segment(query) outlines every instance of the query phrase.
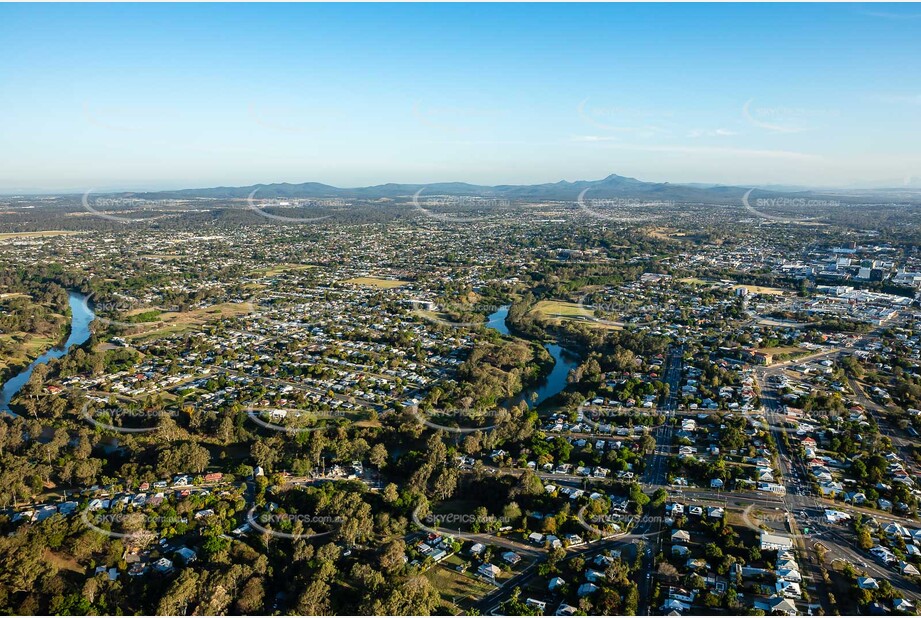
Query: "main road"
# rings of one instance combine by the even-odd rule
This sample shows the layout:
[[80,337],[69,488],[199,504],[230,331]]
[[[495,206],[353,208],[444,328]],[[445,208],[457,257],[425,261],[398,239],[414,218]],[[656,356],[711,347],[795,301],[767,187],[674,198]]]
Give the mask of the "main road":
[[[845,348],[836,348],[767,367],[756,367],[755,375],[760,388],[760,396],[763,409],[777,448],[779,458],[778,466],[786,493],[782,499],[783,506],[791,532],[796,540],[806,560],[806,566],[817,593],[821,589],[821,603],[826,613],[832,610],[816,550],[816,542],[821,542],[828,550],[830,556],[867,566],[862,568],[869,573],[892,581],[901,588],[915,592],[920,590],[915,583],[872,562],[866,562],[863,556],[855,552],[856,546],[835,527],[824,523],[824,509],[832,506],[838,510],[843,508],[821,500],[808,489],[809,473],[798,453],[790,453],[787,447],[783,414],[785,405],[771,379],[790,365],[807,361],[853,354],[859,345],[878,335],[883,325],[873,331],[859,338]],[[871,414],[876,411],[873,403],[864,397],[861,401]],[[863,394],[858,385],[851,384],[858,398]],[[811,528],[813,532],[812,536],[800,534],[800,527],[804,530]]]
[[[684,345],[670,348],[667,358],[664,379],[669,389],[669,393],[661,408],[666,420],[655,431],[656,446],[653,453],[648,456],[642,480],[643,485],[662,487],[666,485],[674,430],[674,421],[683,370]],[[639,615],[650,615],[655,608],[651,607],[652,593],[652,580],[655,569],[655,559],[661,545],[661,534],[664,518],[645,518],[634,531],[649,535],[651,546],[644,548],[643,565],[643,574],[638,583],[640,600],[638,611]]]

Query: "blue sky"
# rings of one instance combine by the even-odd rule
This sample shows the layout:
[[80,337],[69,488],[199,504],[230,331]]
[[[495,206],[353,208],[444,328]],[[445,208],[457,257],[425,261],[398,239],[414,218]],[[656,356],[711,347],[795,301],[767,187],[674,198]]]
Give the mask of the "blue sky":
[[0,191],[178,188],[283,181],[316,181],[345,186],[393,182],[467,181],[481,183],[525,183],[597,178],[616,173],[653,181],[828,185],[919,183],[921,170],[921,7],[896,4],[712,5],[481,5],[237,5],[4,5],[0,9]]

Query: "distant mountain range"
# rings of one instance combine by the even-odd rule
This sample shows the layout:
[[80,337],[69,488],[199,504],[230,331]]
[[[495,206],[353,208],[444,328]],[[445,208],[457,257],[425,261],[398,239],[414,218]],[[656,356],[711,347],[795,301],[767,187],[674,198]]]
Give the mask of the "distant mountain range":
[[601,180],[549,183],[529,185],[507,185],[487,186],[458,182],[419,184],[386,184],[366,187],[342,188],[314,182],[297,184],[285,183],[261,184],[239,187],[223,187],[140,193],[122,194],[145,199],[181,199],[195,198],[236,199],[246,198],[256,190],[256,198],[348,198],[369,199],[410,197],[421,190],[425,196],[442,195],[489,197],[507,199],[550,200],[576,200],[583,190],[588,190],[585,198],[638,198],[661,201],[706,202],[737,201],[749,188],[726,186],[697,186],[648,182],[613,174]]
[[[736,203],[751,187],[719,185],[645,182],[632,178],[612,174],[603,179],[592,181],[566,181],[528,185],[504,185],[488,186],[457,182],[421,184],[399,184],[391,183],[366,187],[342,188],[316,182],[259,184],[240,187],[221,187],[138,193],[118,193],[122,195],[146,199],[181,199],[200,198],[223,199],[243,199],[256,192],[256,198],[316,198],[389,199],[408,198],[420,191],[427,196],[441,195],[489,197],[513,200],[576,200],[584,190],[586,199],[607,198],[631,198],[660,201],[711,203]],[[758,188],[757,197],[786,196],[835,196],[840,199],[866,197],[871,193],[896,199],[919,198],[918,192],[910,189],[881,189],[874,192],[842,189],[812,190],[802,187],[774,185]]]

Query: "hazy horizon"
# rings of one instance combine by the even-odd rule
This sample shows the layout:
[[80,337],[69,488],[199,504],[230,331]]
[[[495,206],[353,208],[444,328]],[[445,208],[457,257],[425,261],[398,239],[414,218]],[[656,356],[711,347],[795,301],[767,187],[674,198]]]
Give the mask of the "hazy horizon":
[[[285,184],[294,185],[315,183],[332,186],[341,189],[356,189],[389,184],[400,184],[417,185],[461,183],[482,186],[522,186],[548,184],[559,182],[598,181],[608,176],[593,178],[554,178],[531,183],[517,182],[478,183],[460,179],[437,180],[420,182],[412,180],[390,181],[363,185],[359,184],[341,185],[325,182],[321,179],[256,181],[247,183],[201,184],[186,186],[97,186],[86,188],[63,188],[56,191],[52,190],[24,188],[18,189],[0,190],[0,196],[13,196],[17,195],[30,196],[80,195],[86,193],[147,193],[209,189],[221,187],[243,187],[255,185],[266,185]],[[859,183],[846,186],[818,185],[812,186],[783,183],[718,183],[702,181],[693,181],[684,183],[674,182],[667,179],[655,179],[626,177],[649,183],[666,183],[685,186],[728,186],[770,189],[774,187],[789,187],[796,190],[820,190],[865,191],[896,189],[921,189],[921,178],[911,178],[893,181],[888,184],[882,182]],[[613,175],[624,176],[613,171]]]

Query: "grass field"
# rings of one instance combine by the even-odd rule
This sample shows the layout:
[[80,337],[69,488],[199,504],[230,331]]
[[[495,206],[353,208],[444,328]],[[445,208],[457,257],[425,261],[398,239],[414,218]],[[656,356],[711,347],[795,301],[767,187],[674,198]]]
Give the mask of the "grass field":
[[124,313],[124,321],[139,323],[139,324],[153,322],[157,322],[162,314],[161,310],[149,308],[140,308]]
[[275,267],[263,270],[255,271],[254,272],[260,272],[265,276],[272,276],[284,273],[284,272],[299,271],[314,269],[317,266],[306,264],[282,264]]
[[[0,354],[0,369],[6,369],[10,367],[21,367],[27,365],[39,356],[57,344],[62,342],[67,331],[62,329],[58,334],[50,337],[43,334],[33,333],[28,333],[20,331],[0,334],[0,342],[4,343],[3,349],[10,348],[9,352]],[[19,293],[0,294],[1,299],[24,298],[29,298],[26,294]],[[21,342],[27,337],[27,341]],[[62,316],[55,314],[58,318]]]
[[808,325],[807,324],[788,320],[782,320],[766,318],[758,320],[758,325],[798,328],[802,328]]
[[21,238],[46,237],[72,235],[78,234],[81,232],[72,231],[50,230],[48,231],[29,232],[9,233],[0,233],[0,240]]
[[768,287],[752,285],[737,285],[732,287],[733,289],[746,288],[750,294],[777,295],[781,295],[789,293],[789,292],[779,288]]
[[771,364],[780,363],[792,360],[806,356],[810,354],[810,351],[802,347],[790,346],[776,346],[778,347],[764,348],[760,350],[766,353],[771,354],[773,358]]
[[[14,344],[18,346],[16,354],[7,356],[0,356],[0,369],[5,369],[11,366],[21,366],[26,365],[59,342],[51,338],[42,336],[33,336],[29,341],[23,344]],[[18,337],[25,336],[26,333],[16,332],[18,333],[4,334],[0,335],[0,340],[8,341]]]
[[[437,322],[450,323],[455,321],[446,313],[438,311],[431,311],[419,309],[414,309],[412,313],[428,320]],[[486,324],[485,320],[482,319],[478,321],[471,321],[471,325],[475,324]]]
[[714,285],[714,282],[705,280],[695,277],[687,277],[685,278],[679,279],[679,282],[688,284],[701,285]]
[[[462,499],[458,498],[438,503],[431,508],[434,515],[472,514],[479,505],[478,501],[471,499]],[[456,521],[451,521],[450,523],[446,523],[442,526],[435,524],[430,524],[432,527],[441,529],[445,533],[451,535],[455,530],[470,531],[470,523]]]
[[590,310],[575,303],[553,300],[555,301],[539,301],[532,311],[536,312],[545,317],[556,318],[591,317],[592,313]]
[[808,353],[808,350],[795,346],[776,346],[778,347],[761,348],[759,351],[775,356],[783,354],[787,354]]
[[651,237],[661,240],[671,240],[675,238],[685,237],[685,234],[674,229],[668,228],[654,228],[652,229],[646,230],[646,234]]
[[589,309],[578,304],[565,301],[551,300],[553,301],[539,301],[531,311],[531,314],[535,314],[539,317],[559,323],[565,320],[580,321],[594,328],[611,329],[615,330],[621,328],[615,324],[592,321],[593,312]]
[[458,572],[443,564],[438,564],[424,573],[435,589],[439,591],[445,605],[456,610],[455,613],[461,613],[463,606],[470,607],[470,602],[487,594],[494,588],[490,585],[473,577]]
[[409,282],[407,281],[377,277],[355,277],[342,282],[368,287],[374,287],[384,289],[388,289],[400,287],[407,285]]
[[[150,330],[127,336],[136,340],[145,340],[195,329],[207,323],[226,318],[249,314],[255,309],[251,303],[224,303],[209,307],[181,313],[171,312],[164,312],[158,316],[156,326]],[[138,327],[143,327],[144,323],[139,323]]]
[[54,565],[57,569],[69,571],[74,573],[83,574],[85,570],[73,557],[66,557],[54,552],[50,549],[46,548],[43,553],[43,558],[46,563]]

